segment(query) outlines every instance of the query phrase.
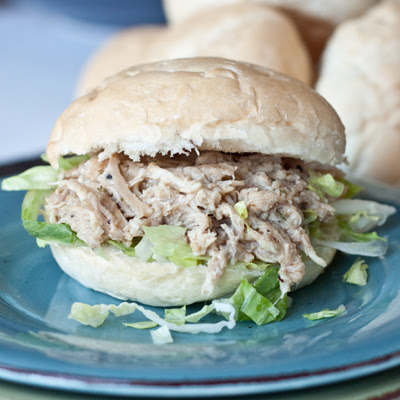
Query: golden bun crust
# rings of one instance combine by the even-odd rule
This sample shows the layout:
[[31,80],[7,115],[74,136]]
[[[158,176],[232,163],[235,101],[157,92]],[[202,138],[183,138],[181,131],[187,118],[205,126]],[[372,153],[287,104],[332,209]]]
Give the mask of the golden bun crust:
[[[119,250],[110,246],[103,247],[104,257],[97,256],[89,247],[79,247],[75,248],[52,244],[51,249],[56,260],[60,266],[66,273],[86,287],[105,293],[120,299],[136,301],[153,306],[174,306],[187,305],[197,302],[215,299],[230,295],[240,284],[242,277],[251,282],[261,275],[260,271],[228,267],[216,284],[211,294],[201,294],[201,288],[205,280],[207,267],[203,265],[192,267],[180,267],[172,263],[144,262],[135,257],[131,257],[124,254]],[[306,264],[306,273],[307,281],[303,284],[308,284],[313,280],[323,271],[322,267],[314,268],[315,264],[310,260]],[[334,251],[330,250],[325,254],[320,255],[328,262],[332,260]]]
[[364,16],[344,23],[337,28],[324,53],[320,77],[317,83],[317,90],[330,101],[337,111],[346,127],[347,139],[346,155],[349,161],[348,171],[358,177],[383,181],[390,184],[400,186],[400,165],[398,161],[400,153],[400,1],[387,1],[374,8]]
[[345,144],[345,137],[342,123],[333,109],[326,101],[308,86],[286,75],[261,67],[219,58],[193,58],[172,60],[132,67],[104,81],[97,88],[73,102],[59,118],[52,132],[47,149],[47,153],[51,164],[57,168],[59,156],[73,153],[80,154],[100,152],[100,158],[105,159],[117,152],[123,152],[136,162],[144,155],[184,153],[193,150],[213,150],[236,153],[251,152],[282,155],[333,165],[342,161]]
[[78,95],[82,95],[106,78],[131,66],[165,59],[210,56],[239,60],[267,67],[287,74],[308,84],[312,82],[312,69],[309,54],[293,22],[287,16],[275,9],[256,4],[237,4],[211,10],[191,18],[178,25],[171,27],[136,27],[125,30],[112,37],[89,61],[80,80],[77,91]]

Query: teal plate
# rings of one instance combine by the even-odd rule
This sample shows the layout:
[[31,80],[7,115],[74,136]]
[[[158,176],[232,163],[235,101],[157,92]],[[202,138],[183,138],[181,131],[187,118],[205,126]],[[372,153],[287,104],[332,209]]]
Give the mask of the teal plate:
[[[48,388],[103,394],[170,397],[187,396],[214,396],[245,395],[308,388],[364,376],[400,365],[400,213],[392,217],[378,233],[389,237],[389,251],[384,259],[367,259],[370,269],[368,286],[360,287],[342,283],[342,277],[356,257],[337,255],[331,267],[312,285],[293,294],[293,302],[284,321],[259,327],[251,323],[241,322],[232,330],[225,330],[215,335],[174,334],[174,343],[160,346],[152,343],[149,332],[124,327],[120,318],[110,317],[102,327],[96,329],[83,326],[66,318],[74,300],[89,303],[119,303],[115,299],[83,287],[68,277],[58,268],[49,250],[36,248],[35,240],[24,232],[19,217],[23,193],[0,192],[1,231],[0,236],[0,379]],[[311,322],[303,318],[301,314],[336,307],[343,303],[348,311],[337,318]],[[129,322],[141,320],[141,316],[137,313],[123,319]],[[394,191],[390,198],[400,198]],[[198,307],[194,306],[188,311],[196,311]],[[162,309],[152,308],[161,313]]]

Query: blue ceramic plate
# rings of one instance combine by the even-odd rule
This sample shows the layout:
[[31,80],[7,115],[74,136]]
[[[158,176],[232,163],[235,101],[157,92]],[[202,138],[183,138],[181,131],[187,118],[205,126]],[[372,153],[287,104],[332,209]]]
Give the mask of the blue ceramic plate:
[[[299,389],[355,378],[400,365],[400,292],[400,213],[391,218],[379,233],[389,236],[390,245],[386,259],[367,259],[370,269],[368,286],[360,287],[342,283],[342,275],[354,261],[354,257],[338,255],[333,264],[313,285],[293,294],[293,305],[284,321],[259,327],[253,324],[240,322],[233,331],[226,330],[216,335],[174,334],[175,343],[159,346],[152,344],[149,332],[124,327],[120,319],[111,318],[99,329],[82,326],[67,318],[72,302],[79,301],[90,303],[119,303],[112,298],[84,288],[61,272],[48,249],[37,249],[34,239],[25,233],[19,220],[19,210],[24,193],[0,192],[1,231],[0,236],[0,378],[45,387],[92,393],[131,395],[174,396],[234,395]],[[348,312],[332,319],[311,322],[301,317],[303,313],[318,311],[324,307],[335,308],[344,303]],[[142,319],[139,314],[124,318],[129,322]]]

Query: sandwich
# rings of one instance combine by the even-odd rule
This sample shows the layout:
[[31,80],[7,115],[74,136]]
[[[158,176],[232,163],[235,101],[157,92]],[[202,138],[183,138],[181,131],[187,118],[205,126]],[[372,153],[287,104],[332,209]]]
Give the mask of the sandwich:
[[96,88],[72,103],[60,116],[51,134],[45,158],[51,165],[37,167],[3,181],[3,190],[29,189],[22,206],[22,219],[25,229],[36,238],[40,246],[49,245],[57,262],[66,273],[87,287],[118,298],[154,306],[181,306],[223,298],[235,302],[237,319],[254,319],[258,324],[283,319],[287,304],[287,293],[312,282],[331,262],[337,249],[353,254],[376,256],[384,254],[388,243],[370,230],[384,222],[394,209],[370,201],[350,199],[360,188],[347,181],[335,165],[342,162],[345,145],[344,127],[333,108],[311,88],[289,76],[262,67],[219,58],[194,58],[171,60],[131,67],[105,80]]

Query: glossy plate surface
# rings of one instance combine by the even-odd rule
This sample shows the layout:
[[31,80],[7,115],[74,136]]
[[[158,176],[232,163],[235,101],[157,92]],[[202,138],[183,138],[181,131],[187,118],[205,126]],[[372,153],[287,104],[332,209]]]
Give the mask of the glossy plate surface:
[[[378,233],[389,236],[389,251],[384,260],[365,258],[370,266],[368,286],[360,287],[342,283],[342,277],[356,257],[337,255],[331,267],[312,285],[292,295],[293,303],[284,321],[259,327],[253,324],[241,322],[231,331],[227,330],[215,335],[173,334],[175,343],[159,346],[152,344],[149,332],[124,327],[121,323],[144,320],[139,313],[123,318],[109,318],[103,326],[97,329],[86,327],[66,318],[74,300],[89,303],[119,303],[113,298],[84,288],[61,272],[53,259],[49,249],[38,249],[34,239],[24,232],[19,216],[23,193],[0,192],[1,229],[0,234],[0,378],[10,381],[28,383],[39,386],[93,393],[154,396],[195,396],[245,394],[300,389],[359,377],[400,365],[400,343],[398,339],[400,327],[400,213],[394,215]],[[335,308],[344,303],[348,312],[336,318],[311,322],[301,317],[303,313],[318,311],[323,308]],[[163,310],[152,308],[162,314]],[[194,305],[189,311],[198,309]],[[396,198],[394,191],[390,198]]]

